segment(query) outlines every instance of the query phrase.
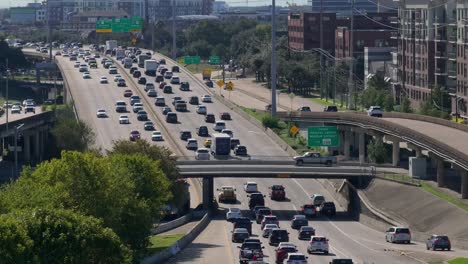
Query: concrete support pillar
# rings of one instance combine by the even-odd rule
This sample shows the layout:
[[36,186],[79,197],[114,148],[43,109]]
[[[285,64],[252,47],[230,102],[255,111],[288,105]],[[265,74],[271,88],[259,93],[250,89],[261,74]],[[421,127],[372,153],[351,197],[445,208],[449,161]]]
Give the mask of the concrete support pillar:
[[39,163],[41,154],[40,149],[41,142],[40,139],[40,131],[37,131],[34,135],[34,140],[35,140],[34,145],[34,149],[35,159],[37,163],[38,161]]
[[365,163],[366,159],[365,156],[366,152],[365,145],[365,134],[364,132],[360,132],[359,135],[359,161],[361,164]]
[[443,187],[445,186],[444,163],[443,159],[437,159],[437,183],[438,187]]
[[30,135],[24,133],[23,137],[24,145],[24,150],[23,148],[24,154],[24,158],[25,162],[29,162],[30,160]]
[[350,158],[350,148],[351,132],[349,131],[345,131],[344,134],[344,156],[345,160],[349,160]]
[[415,148],[416,156],[416,158],[422,158],[422,149],[420,148]]
[[460,171],[461,181],[461,198],[464,199],[468,199],[468,172],[464,170],[462,171]]
[[213,201],[213,188],[214,182],[212,177],[204,177],[203,180],[203,206],[206,210],[211,209]]
[[395,139],[392,143],[392,165],[396,167],[397,166],[399,165],[400,159],[400,142],[396,140]]

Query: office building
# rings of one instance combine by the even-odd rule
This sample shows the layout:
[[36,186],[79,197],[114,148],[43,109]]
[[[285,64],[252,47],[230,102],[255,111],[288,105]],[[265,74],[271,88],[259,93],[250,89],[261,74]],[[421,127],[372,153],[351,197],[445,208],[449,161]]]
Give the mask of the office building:
[[[309,0],[309,4],[312,12],[320,12],[322,7],[323,12],[335,13],[339,16],[347,16],[351,15],[351,0]],[[396,10],[396,4],[390,0],[354,0],[355,12],[385,12],[392,11]]]
[[179,0],[175,1],[171,0],[147,0],[148,10],[148,19],[151,21],[166,20],[172,18],[172,12],[173,4],[175,4],[175,16],[198,15],[210,15],[213,10],[213,4],[214,0]]

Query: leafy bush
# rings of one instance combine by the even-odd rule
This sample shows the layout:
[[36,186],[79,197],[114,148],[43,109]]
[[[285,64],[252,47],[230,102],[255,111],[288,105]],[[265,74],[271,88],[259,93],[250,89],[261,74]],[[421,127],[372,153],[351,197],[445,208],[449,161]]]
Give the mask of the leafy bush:
[[270,115],[266,115],[262,117],[262,125],[266,128],[274,129],[279,127],[279,119]]
[[379,141],[372,141],[368,146],[368,156],[371,162],[373,162],[379,164],[384,163],[387,155],[387,152],[383,142]]

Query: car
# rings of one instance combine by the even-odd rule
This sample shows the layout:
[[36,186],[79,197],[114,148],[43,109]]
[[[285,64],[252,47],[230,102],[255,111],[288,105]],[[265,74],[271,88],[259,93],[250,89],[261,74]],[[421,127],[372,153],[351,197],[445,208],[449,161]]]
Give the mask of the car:
[[91,70],[92,69],[97,69],[98,67],[97,63],[93,62],[92,62],[89,64]]
[[165,106],[165,98],[161,96],[157,96],[159,97],[156,97],[155,101],[155,105],[158,106]]
[[117,86],[120,87],[126,87],[126,81],[124,79],[120,78],[118,81]]
[[170,71],[166,71],[164,74],[164,78],[167,79],[171,79],[173,77],[173,73]]
[[197,150],[198,148],[198,143],[196,139],[194,138],[188,138],[187,140],[186,147],[187,149],[192,150]]
[[130,90],[125,90],[123,94],[125,98],[126,97],[131,97],[133,94],[134,93]]
[[155,89],[155,85],[152,83],[146,83],[144,89],[147,93],[148,90]]
[[118,74],[118,72],[116,68],[110,68],[108,73],[111,74]]
[[35,101],[32,99],[27,99],[22,102],[22,106],[24,106],[24,107],[28,105],[33,106],[35,106]]
[[337,162],[337,160],[335,156],[322,156],[321,153],[317,152],[305,152],[303,155],[299,156],[294,156],[293,159],[295,162],[297,166],[301,166],[304,164],[323,164],[326,166],[331,166]]
[[166,122],[171,123],[178,123],[178,121],[177,114],[172,112],[168,113],[167,112],[166,118]]
[[131,67],[130,70],[130,74],[132,74],[139,69],[136,67]]
[[275,263],[283,263],[283,262],[290,253],[294,253],[298,251],[295,245],[289,245],[282,243],[279,244],[284,244],[282,245],[277,247],[275,251]]
[[98,109],[97,112],[97,118],[105,118],[107,117],[107,113],[105,109]]
[[241,145],[237,145],[234,149],[234,154],[237,156],[247,156],[247,150],[246,146]]
[[76,61],[74,64],[74,68],[79,68],[81,64],[80,62]]
[[129,118],[127,115],[120,115],[119,118],[119,124],[128,124],[130,123]]
[[189,139],[190,138],[192,138],[192,135],[190,131],[182,130],[184,131],[180,131],[179,137],[180,139],[185,141]]
[[222,128],[221,133],[229,135],[232,139],[233,136],[233,131],[229,129],[223,129]]
[[211,80],[207,80],[206,82],[205,80],[205,86],[206,84],[209,88],[213,88],[213,82]]
[[163,75],[158,74],[155,79],[155,82],[159,83],[164,81],[164,79]]
[[212,99],[210,95],[203,95],[201,99],[202,102],[211,103],[212,101]]
[[179,96],[174,96],[172,99],[172,105],[174,105],[175,107],[176,102],[181,100],[183,99]]
[[150,97],[157,97],[157,91],[154,89],[149,89],[147,92],[147,96]]
[[319,211],[321,215],[324,215],[332,217],[336,215],[336,207],[334,203],[335,202],[324,202],[320,205],[320,209]]
[[265,238],[269,237],[270,234],[273,229],[277,229],[279,227],[275,224],[266,224],[264,228],[262,230],[262,236]]
[[163,115],[167,115],[168,113],[172,112],[172,109],[170,107],[166,106],[167,107],[163,107],[162,110]]
[[30,105],[27,105],[25,108],[25,112],[24,112],[25,114],[30,112],[35,114],[35,107]]
[[266,196],[259,192],[255,192],[257,193],[251,193],[248,195],[249,199],[248,204],[249,205],[249,209],[252,209],[256,207],[254,206],[265,206],[265,202],[264,197]]
[[307,226],[301,226],[298,233],[298,239],[301,240],[310,240],[311,235],[312,236],[315,236],[315,229],[313,227]]
[[257,183],[255,182],[247,182],[245,183],[244,184],[244,191],[248,193],[251,193],[258,192],[258,190]]
[[[252,208],[251,209],[253,215],[255,216],[259,210],[264,209],[269,209],[269,208],[263,205],[257,205]],[[260,195],[262,194],[260,193],[259,193]]]
[[250,235],[252,234],[252,223],[249,218],[245,217],[239,217],[241,218],[237,218],[233,219],[232,224],[233,222],[233,229],[238,228],[246,228]]
[[85,64],[80,64],[79,67],[79,72],[87,72],[88,70],[88,66]]
[[162,59],[159,60],[159,64],[164,65],[166,64],[166,60],[162,58]]
[[315,252],[321,252],[326,255],[328,255],[329,251],[329,241],[326,237],[322,236],[311,236],[307,247],[307,251],[310,255],[311,254]]
[[215,123],[215,115],[211,113],[207,113],[205,116],[205,122],[210,123]]
[[291,228],[294,229],[299,229],[303,226],[307,226],[308,225],[308,221],[305,215],[294,215],[292,220],[291,221]]
[[91,75],[88,73],[83,73],[82,78],[85,79],[91,79]]
[[168,94],[172,93],[172,87],[170,85],[166,85],[165,87],[164,85],[163,92],[164,93]]
[[270,208],[266,207],[262,208],[261,208],[254,211],[255,215],[255,220],[257,224],[261,224],[262,221],[265,215],[270,215],[272,214],[272,210]]
[[133,105],[132,109],[134,113],[138,113],[138,111],[145,109],[143,108],[143,104],[139,102],[140,103],[137,103],[133,104]]
[[190,86],[189,82],[180,82],[180,88],[178,88],[182,91],[190,91]]
[[274,185],[270,187],[269,186],[269,191],[270,189],[269,195],[272,200],[285,200],[286,196],[285,194],[285,190],[284,186],[280,185]]
[[289,242],[289,233],[284,229],[277,228],[272,230],[268,240],[270,245],[277,245],[281,242]]
[[311,217],[316,215],[317,214],[316,210],[316,206],[312,204],[306,204],[302,206],[301,207],[300,213],[306,216],[307,217]]
[[199,114],[205,115],[207,113],[207,109],[206,106],[202,105],[198,105],[196,108],[196,112]]
[[137,113],[137,120],[142,121],[146,121],[148,120],[148,116],[147,112],[143,110],[139,110]]
[[239,255],[239,263],[242,264],[261,264],[259,263],[263,264],[266,263],[262,261],[264,256],[263,252],[263,248],[264,248],[261,244],[261,242],[256,241],[250,242],[249,240],[251,239],[244,239],[244,241],[241,246],[238,246],[239,250],[240,248]]
[[275,224],[279,226],[279,222],[278,218],[274,215],[264,215],[262,220],[260,224],[261,224],[261,229],[263,229],[264,228],[266,224]]
[[165,82],[160,82],[159,84],[159,88],[162,89],[168,84]]
[[314,194],[311,196],[312,204],[316,206],[320,206],[324,201],[325,203],[325,199],[323,195],[319,194]]
[[180,84],[180,78],[176,76],[173,76],[171,79],[170,83],[173,84]]
[[114,80],[113,78],[114,82],[118,82],[118,80],[123,78],[122,75],[118,74],[116,75],[114,75]]
[[135,103],[139,103],[141,102],[141,98],[137,95],[132,95],[130,98],[130,105],[132,105],[132,107]]
[[210,160],[210,149],[206,148],[198,148],[195,152],[195,159],[198,160]]
[[353,264],[353,260],[351,259],[333,259],[328,263],[331,264]]
[[231,138],[230,143],[232,151],[233,150],[238,146],[236,145],[240,145],[240,140],[236,138]]
[[[229,208],[227,213],[226,214],[226,220],[230,222],[234,221],[232,220],[234,219],[243,217],[242,216],[242,214],[240,208]],[[232,186],[228,186],[228,187],[233,188]],[[222,189],[224,187],[223,185]]]
[[172,66],[171,71],[174,72],[180,72],[179,67],[177,66]]
[[223,121],[216,121],[214,125],[213,124],[213,129],[216,131],[222,132],[221,131],[226,128],[225,122]]
[[220,119],[223,120],[231,120],[231,116],[230,113],[226,112],[224,112],[220,114]]
[[298,108],[297,111],[302,112],[311,112],[311,108],[308,106],[302,106]]
[[131,141],[135,141],[139,139],[140,139],[141,135],[139,131],[135,130],[132,130],[130,133],[129,140]]
[[210,139],[205,139],[204,143],[203,144],[205,147],[210,148],[212,143],[212,140]]
[[145,77],[139,77],[138,82],[138,84],[142,84],[145,85],[147,81]]
[[435,235],[435,234],[430,237],[429,237],[426,242],[426,249],[435,251],[436,249],[440,249],[444,250],[445,249],[449,251],[451,250],[451,244],[450,240],[447,235]]
[[236,203],[237,201],[236,192],[235,194],[236,189],[232,186],[222,186],[222,187],[217,189],[218,193],[218,201],[221,203],[231,202],[232,203]]
[[137,71],[134,71],[132,75],[134,78],[138,78],[141,77],[141,73],[138,69]]
[[144,130],[151,131],[155,130],[154,123],[150,121],[146,121],[144,124]]
[[232,231],[232,236],[231,241],[235,243],[242,242],[247,238],[250,236],[248,230],[245,228],[236,228]]
[[375,117],[382,117],[383,115],[383,111],[381,107],[379,106],[370,106],[368,110],[367,111],[368,116]]
[[153,131],[151,137],[152,141],[163,141],[163,139],[162,135],[160,131]]
[[405,227],[400,227],[394,226],[392,227],[391,227],[386,231],[385,238],[387,242],[396,243],[405,243],[409,244],[411,241],[411,233],[409,228]]
[[288,253],[286,258],[284,259],[284,263],[289,264],[305,264],[309,263],[307,261],[308,257],[301,253]]
[[338,112],[338,110],[337,106],[333,105],[329,106],[324,107],[324,110],[322,111],[327,112]]
[[127,112],[126,106],[127,106],[126,102],[122,101],[117,101],[115,105],[115,108],[116,112]]
[[183,112],[187,111],[187,105],[186,101],[181,100],[177,100],[174,105],[175,105],[175,110],[178,111]]
[[207,127],[205,126],[199,126],[201,127],[197,127],[196,132],[198,136],[205,137],[209,136],[209,132]]

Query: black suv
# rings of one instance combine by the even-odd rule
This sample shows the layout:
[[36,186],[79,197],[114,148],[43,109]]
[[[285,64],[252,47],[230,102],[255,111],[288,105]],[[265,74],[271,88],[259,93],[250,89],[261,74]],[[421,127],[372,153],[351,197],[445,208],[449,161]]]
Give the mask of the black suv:
[[201,126],[197,128],[196,131],[199,136],[205,137],[209,136],[209,132],[207,127],[205,126]]
[[215,115],[211,113],[209,113],[205,115],[205,121],[208,123],[215,123]]
[[258,210],[257,209],[255,217],[257,225],[258,224],[260,224],[263,219],[264,216],[267,215],[271,215],[272,213],[271,209],[269,208],[263,208]]
[[138,84],[146,84],[147,81],[145,77],[140,77],[138,80]]
[[320,214],[330,216],[335,216],[336,214],[336,208],[334,202],[325,202],[320,205]]
[[130,74],[132,74],[139,69],[136,67],[131,67],[130,70]]
[[240,228],[246,228],[251,236],[252,232],[252,223],[249,218],[245,217],[239,217],[241,218],[237,218],[233,219],[233,229]]
[[273,229],[269,237],[269,244],[272,245],[277,245],[281,242],[289,242],[289,233],[284,229]]
[[189,100],[189,103],[193,105],[197,105],[199,104],[199,100],[197,96],[191,96]]
[[256,192],[258,193],[250,193],[252,194],[248,195],[249,199],[249,209],[251,209],[258,205],[264,206],[265,204],[264,197],[265,197],[262,193]]
[[327,106],[324,108],[324,112],[338,112],[337,106],[331,105],[333,106]]
[[157,75],[155,81],[155,82],[160,83],[158,82],[163,82],[164,81],[164,77],[161,75]]
[[135,78],[137,78],[141,77],[141,72],[137,70],[138,71],[134,71],[133,73],[133,77]]
[[189,131],[181,131],[180,134],[180,139],[185,140],[190,139],[188,138],[192,138],[191,132]]
[[179,69],[179,67],[177,66],[172,66],[172,72],[180,72]]
[[330,262],[328,263],[332,264],[353,264],[353,263],[352,259],[334,259]]

